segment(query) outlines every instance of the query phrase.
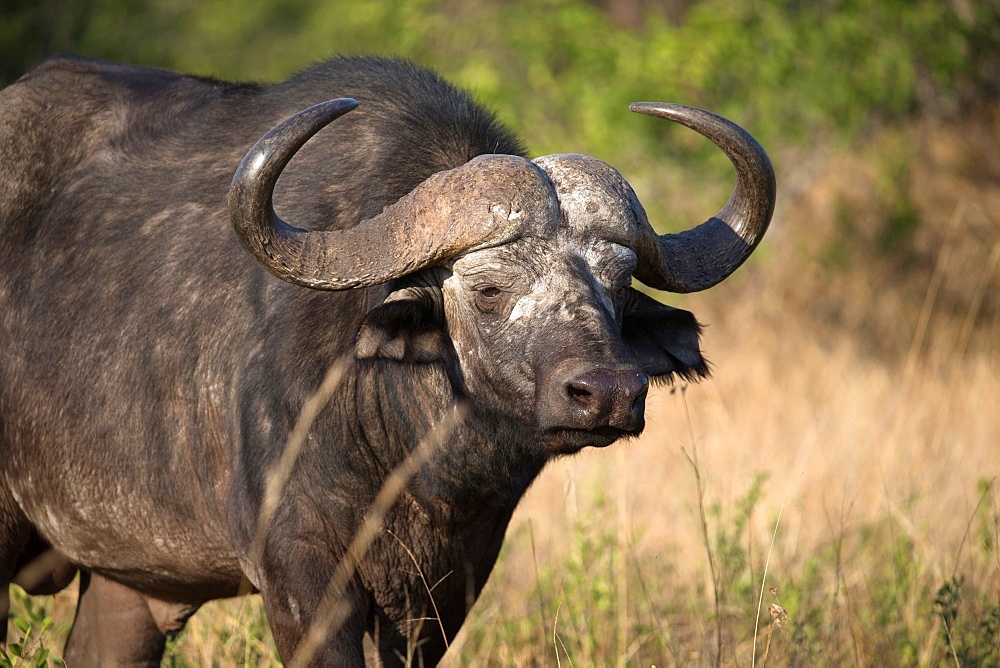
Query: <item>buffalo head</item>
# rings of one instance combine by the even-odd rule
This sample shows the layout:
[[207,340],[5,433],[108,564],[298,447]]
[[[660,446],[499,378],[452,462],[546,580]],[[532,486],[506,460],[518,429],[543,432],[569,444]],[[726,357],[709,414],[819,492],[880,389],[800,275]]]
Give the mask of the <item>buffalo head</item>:
[[283,168],[310,137],[358,103],[338,98],[307,109],[276,126],[247,154],[232,182],[229,198],[230,217],[245,248],[270,272],[287,281],[318,290],[341,290],[391,284],[387,298],[369,313],[358,335],[355,354],[360,359],[381,357],[417,363],[449,362],[460,387],[476,406],[516,425],[550,454],[570,453],[586,446],[604,446],[621,437],[638,434],[644,427],[644,401],[650,380],[702,376],[708,371],[699,349],[699,327],[691,313],[664,306],[630,287],[633,277],[654,288],[676,292],[700,291],[721,282],[751,254],[768,226],[775,200],[774,174],[765,152],[748,133],[725,119],[700,109],[661,103],[634,103],[631,110],[681,123],[708,137],[728,155],[736,170],[737,184],[727,204],[705,223],[679,234],[656,234],[630,185],[610,166],[594,158],[570,154],[550,155],[531,161],[511,155],[482,155],[455,169],[436,173],[381,213],[345,230],[307,231],[280,220],[272,205],[272,191]]

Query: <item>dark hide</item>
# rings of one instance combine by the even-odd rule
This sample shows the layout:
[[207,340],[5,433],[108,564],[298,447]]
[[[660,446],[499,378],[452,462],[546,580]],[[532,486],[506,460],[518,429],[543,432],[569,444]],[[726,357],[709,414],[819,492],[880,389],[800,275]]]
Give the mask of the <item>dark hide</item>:
[[[540,434],[535,410],[498,375],[527,365],[518,378],[548,378],[572,348],[616,371],[610,375],[571,369],[574,396],[624,387],[622,378],[705,374],[694,318],[624,290],[589,330],[532,326],[532,341],[488,339],[479,324],[510,313],[510,305],[482,289],[472,317],[441,296],[451,267],[433,268],[389,285],[338,293],[316,292],[279,281],[260,268],[235,239],[226,210],[227,188],[244,152],[273,125],[301,109],[330,98],[352,96],[360,107],[317,134],[290,163],[278,185],[274,202],[281,217],[313,229],[349,227],[395,201],[430,175],[486,153],[524,154],[519,141],[465,95],[426,71],[401,62],[375,59],[335,59],[273,86],[238,85],[73,57],[47,59],[0,95],[0,591],[0,615],[5,617],[7,584],[50,545],[57,559],[36,590],[63,586],[75,566],[85,573],[77,619],[66,654],[78,665],[158,660],[164,641],[205,600],[237,594],[248,580],[261,593],[280,653],[288,661],[308,627],[332,576],[382,483],[458,400],[469,414],[409,483],[343,593],[352,613],[315,656],[318,665],[361,665],[365,632],[386,665],[414,657],[433,665],[454,635],[491,571],[514,506],[550,457],[588,445],[603,445],[641,430],[642,403],[626,404],[622,424],[592,436],[589,425],[623,409],[571,404],[589,423],[548,408],[554,431]],[[351,360],[342,383],[313,426],[279,506],[259,560],[250,552],[267,474],[282,452],[298,415],[332,364],[345,355]],[[588,269],[573,267],[583,285],[570,297],[584,304],[605,293]],[[432,584],[440,623],[412,621],[434,615],[424,581]]]

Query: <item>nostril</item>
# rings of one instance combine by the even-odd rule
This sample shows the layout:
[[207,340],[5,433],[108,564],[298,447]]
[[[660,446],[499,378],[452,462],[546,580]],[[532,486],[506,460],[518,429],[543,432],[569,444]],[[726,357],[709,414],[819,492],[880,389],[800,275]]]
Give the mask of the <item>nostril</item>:
[[640,372],[630,377],[630,383],[626,385],[626,393],[630,396],[634,397],[633,403],[637,403],[644,400],[647,395],[649,387],[648,377],[643,373]]
[[645,373],[633,367],[619,368],[593,367],[581,369],[574,365],[567,374],[559,374],[557,383],[546,384],[546,394],[540,395],[544,399],[551,399],[543,402],[548,417],[552,424],[561,428],[577,429],[593,431],[607,428],[633,434],[641,432],[644,426],[645,400],[649,386],[649,379]]
[[566,381],[564,387],[565,394],[573,403],[586,409],[609,414],[618,411],[632,412],[642,410],[648,389],[648,378],[643,372],[631,370],[615,371],[604,369],[594,369],[578,375]]
[[644,385],[638,392],[633,395],[633,399],[631,405],[631,411],[634,412],[644,410],[644,405],[648,392],[648,385]]
[[583,404],[589,403],[593,399],[594,395],[592,389],[582,382],[572,381],[566,385],[566,392],[568,397],[573,400]]

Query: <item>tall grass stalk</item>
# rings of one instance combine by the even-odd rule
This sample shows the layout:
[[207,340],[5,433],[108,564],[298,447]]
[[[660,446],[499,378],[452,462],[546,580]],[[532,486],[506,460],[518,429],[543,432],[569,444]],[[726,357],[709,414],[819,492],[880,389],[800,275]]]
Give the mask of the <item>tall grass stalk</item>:
[[719,587],[721,575],[716,567],[715,557],[710,538],[708,524],[708,519],[705,507],[705,492],[698,460],[697,444],[694,432],[693,422],[686,396],[687,384],[680,386],[680,394],[684,406],[686,422],[688,429],[689,442],[691,446],[691,455],[682,446],[682,452],[692,469],[695,477],[699,518],[702,538],[708,559],[711,576],[714,606],[716,647],[715,662],[716,667],[721,665],[723,648],[722,631],[722,622]]
[[[761,609],[765,590],[768,570],[776,539],[781,517],[788,499],[788,494],[779,507],[779,509],[766,558],[762,574],[760,591],[755,619],[751,660],[751,666],[756,666],[756,651]],[[768,647],[765,651],[764,658],[765,663],[770,644],[770,629],[768,635]]]
[[618,668],[625,668],[628,658],[628,641],[629,633],[627,568],[626,557],[629,545],[628,536],[628,516],[627,509],[625,451],[622,447],[616,453],[616,478],[618,483],[616,493],[616,553],[614,561],[614,577],[617,594],[617,635],[616,639]]

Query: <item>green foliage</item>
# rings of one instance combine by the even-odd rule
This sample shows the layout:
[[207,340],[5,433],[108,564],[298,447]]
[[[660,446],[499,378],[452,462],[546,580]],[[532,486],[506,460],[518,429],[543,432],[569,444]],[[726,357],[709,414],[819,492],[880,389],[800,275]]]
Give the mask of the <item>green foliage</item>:
[[[79,0],[66,9],[60,0],[15,1],[0,21],[0,83],[11,80],[46,53],[63,50],[232,79],[275,80],[333,54],[373,53],[405,56],[432,67],[474,91],[519,131],[535,154],[577,150],[625,167],[653,219],[662,228],[688,227],[726,195],[727,161],[707,141],[658,121],[627,114],[629,102],[652,99],[683,102],[717,110],[745,125],[774,153],[781,145],[813,143],[820,136],[851,137],[878,122],[892,122],[919,110],[947,110],[1000,91],[1000,0],[971,3],[934,0],[818,0],[705,0],[691,3],[682,21],[672,22],[661,3],[650,2],[641,29],[617,26],[600,3],[578,0],[432,2],[428,0],[249,0],[236,4],[222,0],[147,2],[140,0]],[[903,208],[892,223],[903,236],[916,220]],[[662,185],[666,181],[687,195],[680,204]],[[682,167],[670,171],[663,163],[669,151]]]
[[[940,641],[954,661],[961,666],[1000,665],[1000,590],[988,591],[969,586],[964,575],[957,572],[940,583],[934,599],[934,611],[941,622]],[[1000,515],[995,504],[995,479],[982,479],[978,486],[980,502],[970,523],[973,553],[971,562],[985,565],[987,569],[1000,568],[1000,558],[997,554],[997,547],[1000,542]]]
[[973,3],[943,3],[938,0],[829,0],[805,3],[795,0],[704,0],[693,4],[682,23],[674,24],[654,6],[640,31],[618,27],[599,5],[581,0],[433,2],[426,0],[359,1],[266,0],[145,3],[141,0],[87,0],[71,4],[70,11],[54,0],[14,3],[0,20],[6,80],[47,52],[63,49],[224,77],[274,79],[334,53],[377,53],[403,55],[439,68],[516,115],[516,121],[539,142],[539,150],[565,146],[564,137],[586,142],[588,150],[618,150],[624,105],[636,99],[653,97],[702,104],[737,116],[764,136],[812,140],[814,131],[833,128],[856,130],[876,118],[898,118],[922,104],[947,104],[967,90],[996,84],[991,68],[1000,47],[994,43],[1000,14],[996,0]]
[[978,495],[981,501],[977,508],[977,513],[975,519],[974,538],[976,543],[986,557],[1000,565],[1000,510],[993,501],[996,497],[997,478],[980,480],[978,484]]
[[46,645],[59,644],[58,638],[65,633],[54,632],[55,621],[49,614],[50,599],[31,599],[18,586],[11,586],[11,595],[12,609],[9,620],[15,631],[14,636],[9,638],[6,646],[0,645],[0,668],[39,668],[64,665],[61,657]]
[[887,154],[880,171],[878,187],[878,206],[883,212],[884,222],[880,231],[878,246],[881,252],[886,254],[899,253],[910,246],[910,242],[920,223],[919,209],[911,195],[910,177],[914,152],[910,146],[903,150]]
[[[934,601],[934,610],[941,622],[940,642],[959,666],[983,666],[1000,664],[1000,601],[991,601],[981,592],[962,593],[966,590],[964,579],[960,574],[945,580],[937,590]],[[967,600],[971,595],[972,601]]]

